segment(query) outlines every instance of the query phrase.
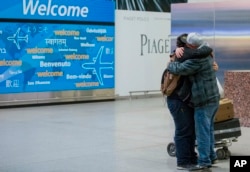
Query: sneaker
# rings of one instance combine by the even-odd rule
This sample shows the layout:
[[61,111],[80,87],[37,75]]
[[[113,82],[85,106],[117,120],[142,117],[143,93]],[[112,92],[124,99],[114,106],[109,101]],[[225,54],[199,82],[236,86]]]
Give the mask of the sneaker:
[[218,159],[215,159],[210,162],[213,164],[217,164],[219,162]]
[[196,171],[210,168],[210,166],[205,166],[197,165],[195,166],[194,166],[190,168],[189,167],[189,171]]
[[192,165],[186,164],[188,165],[179,165],[177,166],[177,170],[188,170],[194,166]]

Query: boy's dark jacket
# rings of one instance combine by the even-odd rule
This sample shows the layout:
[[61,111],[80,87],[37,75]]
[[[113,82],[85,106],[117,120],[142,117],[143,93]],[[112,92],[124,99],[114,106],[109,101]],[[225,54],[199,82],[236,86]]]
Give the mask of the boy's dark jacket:
[[[188,77],[186,76],[181,75],[176,88],[170,96],[168,96],[168,98],[175,99],[179,99],[191,105],[190,101],[191,95],[191,83]],[[211,48],[207,46],[204,46],[198,49],[193,49],[186,47],[184,47],[184,53],[182,57],[180,58],[176,58],[176,61],[179,62],[183,62],[188,59],[195,59],[204,58],[208,56],[212,53],[212,48]],[[168,68],[166,68],[163,73],[162,76],[161,80],[161,84],[163,84],[164,80],[164,75],[168,70]]]

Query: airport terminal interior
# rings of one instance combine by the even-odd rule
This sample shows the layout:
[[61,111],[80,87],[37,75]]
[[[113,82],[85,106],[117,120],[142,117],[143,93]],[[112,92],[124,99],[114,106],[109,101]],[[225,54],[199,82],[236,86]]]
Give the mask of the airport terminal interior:
[[[240,137],[224,140],[229,142],[227,146],[232,156],[250,156],[249,140],[250,134],[250,95],[249,44],[250,40],[249,1],[225,2],[221,0],[210,0],[206,3],[192,3],[186,0],[178,0],[178,3],[170,4],[174,1],[156,1],[98,0],[93,1],[67,0],[11,0],[1,1],[0,14],[0,172],[176,172],[176,157],[169,154],[168,147],[173,143],[174,131],[174,122],[163,97],[159,89],[162,73],[166,66],[178,35],[185,32],[200,32],[213,49],[213,56],[219,67],[217,74],[218,83],[222,84],[225,91],[225,97],[233,101],[235,110],[235,116],[246,124],[225,130],[234,133],[236,127],[241,133]],[[229,172],[230,156],[221,160],[206,171],[221,172]],[[131,96],[132,93],[143,93],[139,96]]]
[[[95,102],[87,102],[71,104],[31,106],[0,109],[0,171],[3,172],[173,172],[180,171],[176,169],[176,158],[169,155],[167,151],[167,147],[169,143],[173,142],[174,128],[173,121],[162,96],[153,96],[151,97],[137,98]],[[242,135],[228,147],[232,155],[250,155],[249,143],[248,138],[250,138],[250,129],[246,127],[241,127]],[[215,172],[229,172],[229,158],[221,161],[208,170]]]

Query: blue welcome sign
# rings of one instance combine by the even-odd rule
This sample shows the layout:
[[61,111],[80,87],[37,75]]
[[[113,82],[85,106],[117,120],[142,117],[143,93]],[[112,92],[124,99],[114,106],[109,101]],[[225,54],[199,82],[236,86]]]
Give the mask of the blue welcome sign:
[[73,21],[110,22],[114,22],[114,11],[115,5],[114,1],[110,0],[10,0],[8,1],[2,1],[0,8],[0,18],[13,19],[32,19],[55,20],[66,20]]
[[21,0],[14,0],[5,2],[0,8],[0,93],[4,94],[11,93],[45,92],[56,91],[83,90],[110,89],[114,88],[114,17],[114,1],[100,0]]

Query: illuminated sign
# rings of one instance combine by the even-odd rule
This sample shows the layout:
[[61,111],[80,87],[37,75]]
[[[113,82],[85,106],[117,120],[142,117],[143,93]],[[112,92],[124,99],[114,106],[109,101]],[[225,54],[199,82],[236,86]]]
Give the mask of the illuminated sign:
[[36,92],[56,91],[75,90],[88,90],[114,88],[114,25],[99,25],[61,24],[37,23],[2,22],[0,26],[0,93],[13,93]]
[[0,19],[31,19],[52,20],[84,21],[99,22],[114,22],[114,16],[115,2],[110,0],[12,0],[8,1],[2,1],[0,8]]
[[79,6],[70,6],[62,5],[52,4],[52,0],[48,0],[46,4],[41,3],[39,4],[40,1],[38,0],[34,3],[34,1],[32,0],[26,0],[29,1],[23,0],[23,14],[26,15],[28,14],[33,15],[38,14],[36,15],[43,16],[57,16],[62,17],[66,16],[79,17],[79,16],[83,17],[87,17],[88,13],[88,7],[84,6],[83,7]]

